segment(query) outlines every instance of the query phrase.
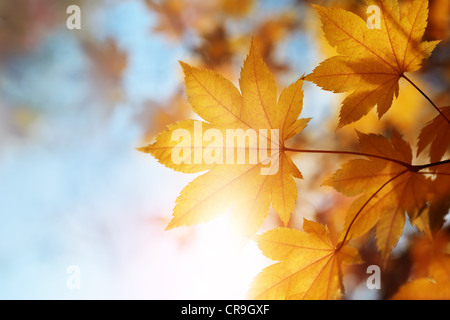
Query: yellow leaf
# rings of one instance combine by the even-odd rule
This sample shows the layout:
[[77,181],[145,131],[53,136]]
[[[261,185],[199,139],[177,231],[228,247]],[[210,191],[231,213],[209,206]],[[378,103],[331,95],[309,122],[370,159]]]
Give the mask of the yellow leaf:
[[281,140],[287,139],[291,137],[292,130],[293,128],[296,132],[299,125],[301,128],[294,135],[305,128],[308,122],[308,119],[302,119],[298,120],[299,124],[295,124],[302,110],[303,92],[301,89],[302,87],[302,80],[296,80],[298,81],[292,84],[281,92],[276,110],[277,116],[273,118],[276,122],[275,123],[277,128],[283,128],[283,132],[281,134]]
[[412,224],[416,226],[418,230],[423,232],[431,238],[433,233],[441,229],[445,221],[445,217],[449,211],[450,207],[450,163],[444,163],[434,166],[432,172],[426,172],[426,174],[436,175],[430,187],[430,198],[427,202],[426,206],[408,212]]
[[412,280],[401,287],[397,293],[392,297],[392,300],[450,300],[450,280],[436,282],[431,279],[427,278],[422,278],[420,279]]
[[[183,226],[188,226],[211,220],[231,207],[231,218],[236,227],[244,234],[251,235],[257,232],[268,213],[271,204],[286,226],[294,209],[297,194],[297,190],[294,178],[302,178],[301,173],[284,151],[284,142],[304,129],[310,119],[298,119],[302,108],[302,80],[298,80],[282,91],[278,102],[276,85],[272,75],[252,42],[249,54],[244,63],[239,83],[240,91],[228,80],[213,71],[193,67],[181,62],[185,74],[186,92],[190,103],[196,113],[206,121],[186,120],[170,125],[168,129],[159,134],[154,143],[138,149],[152,155],[167,167],[183,172],[192,172],[209,171],[195,179],[183,189],[176,201],[176,205],[168,229]],[[235,143],[221,142],[221,138],[228,139],[228,128],[241,133],[246,145],[237,145],[239,137],[231,136]],[[207,130],[213,132],[209,138],[201,134]],[[243,151],[244,157],[240,159],[236,151]],[[210,161],[205,161],[204,156],[206,152],[210,157]],[[174,153],[179,162],[174,161]]]
[[249,13],[252,8],[254,4],[254,0],[222,0],[221,3],[222,10],[230,15],[239,17],[244,16]]
[[[180,172],[189,173],[199,172],[211,169],[216,165],[204,163],[195,163],[194,158],[195,151],[193,150],[185,153],[181,150],[186,147],[190,150],[193,139],[184,139],[173,134],[179,129],[184,130],[183,132],[192,133],[189,137],[193,136],[195,129],[201,122],[202,130],[206,130],[214,128],[210,124],[194,120],[182,120],[173,124],[167,125],[168,129],[160,133],[153,144],[144,147],[136,148],[140,151],[147,153],[151,153],[159,162],[172,169]],[[183,163],[172,161],[172,157],[174,148],[179,148],[180,152],[176,153],[183,158]],[[206,147],[207,143],[202,143],[202,149]]]
[[184,62],[180,62],[185,74],[185,79],[186,91],[190,104],[195,112],[206,121],[212,123],[217,126],[222,125],[232,128],[237,125],[244,126],[240,119],[240,115],[243,103],[242,97],[238,89],[228,80],[213,71],[196,68],[190,66]]
[[270,205],[270,183],[273,177],[268,175],[260,175],[260,165],[224,165],[216,167],[205,174],[196,178],[183,189],[176,201],[176,205],[174,209],[173,217],[167,228],[168,229],[185,225],[189,226],[208,221],[223,213],[230,205],[233,201],[235,205],[233,209],[233,219],[236,227],[244,232],[251,233],[256,232],[266,216]]
[[349,240],[363,235],[376,225],[377,246],[380,250],[385,261],[403,232],[406,211],[422,207],[428,198],[429,191],[432,187],[432,182],[423,175],[410,169],[412,157],[412,150],[408,143],[404,141],[395,130],[390,140],[380,135],[358,133],[360,142],[360,148],[363,154],[371,155],[370,160],[360,159],[351,160],[324,182],[324,183],[349,196],[361,195],[351,204],[346,217],[344,231],[341,236],[341,240]]
[[295,182],[293,177],[302,178],[301,174],[289,158],[285,154],[281,154],[279,160],[279,173],[274,178],[272,185],[271,198],[273,207],[280,217],[285,226],[289,221],[291,213],[293,212],[297,196],[297,191]]
[[282,261],[264,269],[253,281],[249,294],[249,299],[315,299],[319,300],[328,299],[339,299],[344,291],[342,284],[342,265],[360,263],[360,258],[356,249],[345,245],[336,247],[331,241],[329,232],[327,227],[315,222],[304,219],[303,226],[304,232],[298,230],[286,228],[278,228],[267,232],[257,238],[258,244],[264,255],[273,260]]
[[450,300],[450,239],[447,233],[435,233],[430,237],[423,237],[415,240],[412,246],[412,255],[413,265],[412,269],[415,275],[414,279],[401,286],[397,293],[391,299],[404,300],[439,300],[443,299]]
[[[429,152],[429,157],[431,162],[436,162],[440,161],[444,154],[450,150],[450,125],[446,119],[440,114],[427,124],[422,130],[419,136],[417,155],[419,155],[427,146],[431,144]],[[443,107],[440,111],[448,118],[450,118],[450,107]]]
[[406,219],[404,210],[401,209],[400,204],[398,206],[386,211],[385,213],[381,215],[379,220],[376,226],[376,234],[375,232],[377,246],[380,250],[385,263],[391,251],[396,245],[401,235],[402,235],[405,224]]
[[244,123],[248,123],[252,128],[276,128],[275,124],[279,124],[277,108],[277,88],[273,76],[252,43],[252,46],[249,54],[244,62],[239,82],[244,104],[241,114],[241,118]]
[[426,42],[420,42],[427,24],[428,8],[428,0],[416,0],[408,7],[407,14],[401,17],[397,0],[370,0],[367,4],[376,4],[380,9],[381,15],[380,29],[369,29],[365,21],[353,13],[340,9],[314,6],[320,15],[323,25],[324,34],[330,44],[336,48],[339,55],[325,60],[309,75],[304,78],[313,82],[325,90],[337,92],[353,92],[344,99],[341,109],[339,127],[355,122],[365,115],[376,105],[379,117],[385,114],[392,104],[394,96],[398,96],[399,88],[398,81],[405,73],[419,69],[422,61],[430,56],[438,41]]

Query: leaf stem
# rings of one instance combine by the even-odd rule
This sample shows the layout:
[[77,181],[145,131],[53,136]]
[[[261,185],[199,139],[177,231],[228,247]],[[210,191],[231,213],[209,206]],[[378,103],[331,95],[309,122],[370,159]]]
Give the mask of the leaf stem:
[[285,147],[284,150],[286,151],[302,153],[311,153],[334,154],[340,154],[355,155],[368,157],[373,158],[381,159],[387,161],[393,162],[403,166],[409,170],[411,170],[416,171],[415,166],[412,165],[408,163],[395,159],[379,155],[357,152],[350,151],[332,150],[326,150],[304,149],[294,149]]
[[372,199],[387,185],[405,173],[409,171],[417,172],[423,169],[450,163],[450,159],[449,159],[438,162],[436,162],[418,166],[412,166],[413,169],[407,168],[396,175],[392,177],[381,186],[368,198],[355,215],[350,223],[342,240],[336,249],[336,252],[339,251],[346,241],[349,234],[351,228],[357,218]]
[[349,234],[351,228],[354,223],[363,210],[374,197],[387,185],[405,173],[409,171],[408,169],[405,169],[393,177],[392,177],[381,186],[369,197],[354,216],[347,229],[343,239],[340,243],[336,249],[336,252],[340,250],[346,241]]
[[[339,251],[346,241],[349,234],[351,228],[357,218],[372,199],[387,185],[408,171],[417,172],[423,169],[446,164],[450,163],[450,159],[441,161],[427,164],[423,165],[411,166],[411,168],[407,168],[396,175],[392,177],[381,186],[369,197],[354,216],[347,229],[343,239],[340,243],[336,249],[336,252]],[[426,173],[421,173],[424,174]]]
[[437,162],[427,164],[418,166],[413,166],[416,171],[420,171],[420,170],[432,167],[441,165],[448,164],[450,163],[450,159],[446,159],[448,160],[445,160]]
[[403,73],[401,77],[402,77],[405,79],[419,91],[431,104],[439,113],[442,117],[443,116],[446,121],[450,124],[450,120],[446,116],[437,106],[418,86],[407,77],[406,77]]
[[283,150],[286,151],[302,153],[307,153],[330,154],[342,154],[363,156],[371,158],[375,158],[396,163],[403,166],[407,169],[412,172],[417,172],[423,169],[446,164],[450,163],[450,159],[445,160],[437,162],[420,165],[414,165],[395,159],[379,155],[357,152],[352,151],[332,150],[327,150],[305,149],[296,149],[284,147]]
[[422,165],[413,165],[399,160],[377,155],[358,152],[348,151],[324,150],[298,149],[284,147],[284,151],[287,151],[303,153],[311,153],[334,154],[343,154],[363,156],[380,159],[393,162],[405,167],[405,169],[393,177],[392,177],[376,190],[361,207],[355,215],[349,225],[347,229],[343,239],[340,243],[336,249],[336,252],[340,250],[347,239],[351,228],[357,218],[372,199],[387,185],[402,175],[407,172],[418,172],[424,169],[450,163],[450,159],[445,160],[437,162],[430,163]]

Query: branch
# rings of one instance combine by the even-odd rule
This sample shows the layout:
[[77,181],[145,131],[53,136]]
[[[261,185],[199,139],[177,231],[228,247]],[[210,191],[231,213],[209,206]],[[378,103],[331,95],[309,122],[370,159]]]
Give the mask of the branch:
[[404,74],[400,77],[402,77],[405,79],[419,91],[431,104],[440,114],[440,115],[444,117],[448,124],[450,124],[450,121],[446,116],[436,105],[420,88],[407,77]]
[[417,171],[421,169],[416,169],[416,166],[414,166],[408,163],[395,159],[379,155],[363,153],[359,152],[347,151],[329,150],[325,150],[303,149],[294,149],[285,147],[284,150],[287,151],[302,153],[311,153],[334,154],[341,154],[352,155],[365,156],[365,157],[381,159],[387,161],[393,162],[403,166],[409,170],[412,171]]
[[387,185],[405,173],[409,171],[408,169],[405,169],[387,181],[376,191],[372,194],[369,198],[361,207],[355,215],[349,225],[342,241],[336,249],[336,252],[339,251],[344,244],[349,234],[349,232],[353,224],[362,211],[375,196]]
[[446,159],[448,160],[445,160],[437,162],[427,164],[418,166],[413,166],[414,170],[416,170],[416,172],[426,168],[434,167],[436,166],[448,164],[450,163],[450,159]]

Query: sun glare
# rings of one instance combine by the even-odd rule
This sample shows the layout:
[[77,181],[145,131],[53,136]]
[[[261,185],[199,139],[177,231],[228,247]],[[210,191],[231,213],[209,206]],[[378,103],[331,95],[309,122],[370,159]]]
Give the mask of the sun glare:
[[197,239],[191,248],[191,259],[197,262],[192,278],[190,297],[196,297],[200,299],[244,299],[251,283],[252,279],[266,266],[271,262],[261,254],[259,249],[254,241],[243,237],[233,230],[228,213],[225,214],[211,222],[196,227],[198,232]]

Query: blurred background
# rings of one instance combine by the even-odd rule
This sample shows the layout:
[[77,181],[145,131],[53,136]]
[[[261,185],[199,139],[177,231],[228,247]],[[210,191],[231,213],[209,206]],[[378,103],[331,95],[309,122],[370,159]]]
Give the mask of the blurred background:
[[[157,133],[169,123],[194,116],[185,96],[179,60],[218,71],[236,84],[252,38],[281,89],[309,72],[323,59],[335,54],[323,38],[319,20],[308,1],[270,0],[154,0],[0,0],[0,299],[244,299],[253,277],[272,262],[265,259],[252,241],[243,242],[229,227],[225,216],[205,225],[164,231],[171,217],[175,199],[184,186],[196,176],[174,172],[135,148],[151,143]],[[293,143],[307,147],[338,149],[356,148],[355,128],[364,132],[389,132],[394,124],[414,146],[421,124],[435,117],[432,108],[424,108],[423,98],[408,85],[401,82],[400,97],[380,123],[374,111],[356,124],[335,132],[339,107],[342,96],[323,91],[309,83],[305,83],[302,117],[313,117],[304,134],[295,138]],[[346,212],[335,211],[349,202],[327,189],[319,188],[324,176],[337,168],[336,158],[305,155],[294,159],[306,179],[298,182],[298,204],[290,226],[300,228],[302,217],[311,218],[333,226]],[[449,0],[432,0],[430,6],[430,17],[426,35],[427,40],[444,39],[415,79],[437,102],[448,101],[449,85]],[[366,290],[361,278],[355,275],[348,280],[347,298],[381,298],[380,293]],[[364,2],[357,0],[317,0],[312,3],[340,6],[365,16]],[[78,5],[81,10],[81,29],[69,30],[66,25],[68,5]],[[271,212],[263,228],[271,228],[281,223]]]

